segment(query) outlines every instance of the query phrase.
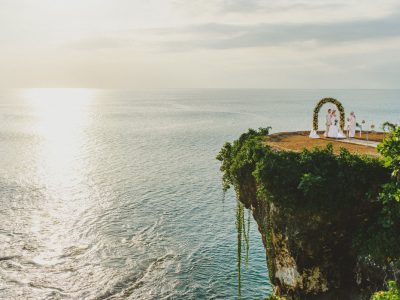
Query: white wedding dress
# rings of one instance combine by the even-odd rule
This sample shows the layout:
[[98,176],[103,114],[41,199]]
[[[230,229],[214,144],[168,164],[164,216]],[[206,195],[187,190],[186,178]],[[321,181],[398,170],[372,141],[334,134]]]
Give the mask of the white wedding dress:
[[336,117],[332,116],[331,117],[331,125],[329,126],[329,130],[327,136],[330,138],[338,138],[339,130],[339,129],[336,123],[337,123],[337,121]]
[[330,138],[342,139],[346,138],[345,134],[342,131],[337,125],[338,121],[335,116],[332,116],[331,119],[331,125],[329,126],[329,130],[327,136]]
[[346,136],[341,129],[339,129],[337,138],[340,139],[345,139],[346,137]]
[[338,124],[337,126],[338,121],[335,116],[332,116],[331,119],[331,125],[329,126],[328,137],[336,139],[345,139],[346,137],[343,132],[339,127]]

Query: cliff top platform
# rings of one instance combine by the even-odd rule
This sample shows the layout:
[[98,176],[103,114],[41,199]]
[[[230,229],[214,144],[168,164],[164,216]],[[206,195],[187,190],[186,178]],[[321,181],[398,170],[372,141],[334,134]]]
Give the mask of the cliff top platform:
[[[323,137],[323,132],[317,132],[322,137],[319,139],[313,139],[309,138],[309,131],[299,131],[297,132],[284,132],[272,134],[265,138],[265,143],[275,149],[282,150],[299,152],[304,149],[321,148],[325,148],[328,144],[332,144],[333,146],[334,153],[339,153],[340,148],[344,148],[353,153],[363,154],[375,156],[380,156],[375,146],[384,139],[386,133],[380,132],[362,132],[361,138],[357,132],[357,137],[352,139],[344,139],[342,140]],[[366,139],[368,134],[368,140]]]

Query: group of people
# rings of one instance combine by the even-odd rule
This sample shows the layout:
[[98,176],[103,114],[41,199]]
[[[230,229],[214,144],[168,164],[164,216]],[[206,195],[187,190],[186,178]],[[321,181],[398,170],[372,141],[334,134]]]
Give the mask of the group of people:
[[[338,123],[338,119],[336,114],[336,110],[332,109],[328,109],[326,117],[326,130],[324,134],[325,137],[342,139],[347,137],[345,135],[341,129]],[[348,137],[352,139],[355,135],[356,127],[356,118],[354,112],[350,112],[350,117],[346,120],[348,120]]]

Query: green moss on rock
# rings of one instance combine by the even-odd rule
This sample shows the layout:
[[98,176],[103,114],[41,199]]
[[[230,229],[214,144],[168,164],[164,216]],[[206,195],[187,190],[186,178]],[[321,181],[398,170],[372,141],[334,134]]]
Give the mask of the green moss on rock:
[[393,169],[381,159],[353,154],[343,149],[338,156],[334,154],[330,145],[325,149],[304,150],[300,153],[288,151],[276,151],[263,144],[263,138],[269,129],[259,129],[258,131],[250,130],[232,143],[226,143],[217,158],[222,162],[224,190],[233,185],[239,201],[252,211],[259,228],[266,250],[270,278],[275,287],[275,296],[284,296],[288,299],[367,299],[375,291],[383,287],[385,278],[393,278],[399,270],[398,265],[400,254],[400,238],[396,233],[400,223],[399,202],[390,200],[387,191],[393,187]]

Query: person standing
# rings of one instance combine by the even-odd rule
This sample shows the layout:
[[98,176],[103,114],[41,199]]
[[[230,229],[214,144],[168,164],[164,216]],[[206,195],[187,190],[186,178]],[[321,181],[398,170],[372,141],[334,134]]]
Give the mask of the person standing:
[[334,138],[338,138],[339,131],[337,123],[338,123],[336,116],[336,111],[334,110],[332,110],[332,112],[330,116],[330,124],[328,132],[327,137]]
[[349,138],[353,138],[355,137],[356,125],[356,117],[353,111],[352,113],[351,111],[350,116],[348,120],[349,120]]
[[331,123],[332,125],[331,120],[331,114],[332,110],[330,109],[328,109],[326,116],[326,130],[324,134],[325,137],[328,137],[328,134]]

